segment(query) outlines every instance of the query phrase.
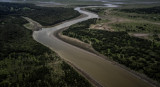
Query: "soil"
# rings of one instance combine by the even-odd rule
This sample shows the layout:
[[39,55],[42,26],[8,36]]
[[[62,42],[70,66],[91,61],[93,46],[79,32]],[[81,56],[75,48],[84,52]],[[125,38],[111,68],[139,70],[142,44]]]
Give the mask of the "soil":
[[42,29],[42,25],[35,21],[27,17],[22,17],[25,19],[30,23],[24,24],[24,28],[25,26],[28,30],[29,29],[33,31],[37,31],[41,29]]

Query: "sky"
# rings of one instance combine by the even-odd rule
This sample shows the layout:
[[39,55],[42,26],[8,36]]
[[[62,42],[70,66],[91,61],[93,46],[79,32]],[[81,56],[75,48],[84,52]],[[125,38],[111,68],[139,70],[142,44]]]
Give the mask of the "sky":
[[135,3],[140,3],[138,2],[143,3],[149,3],[160,2],[160,0],[0,0],[1,1],[9,2],[10,1],[43,1],[41,2],[45,1],[44,2],[50,1],[48,2],[53,1],[59,1],[57,2],[61,1],[65,1],[63,2],[68,1],[101,1],[105,3],[106,1],[106,3],[109,2],[118,2],[129,3],[130,1],[130,3],[134,2]]

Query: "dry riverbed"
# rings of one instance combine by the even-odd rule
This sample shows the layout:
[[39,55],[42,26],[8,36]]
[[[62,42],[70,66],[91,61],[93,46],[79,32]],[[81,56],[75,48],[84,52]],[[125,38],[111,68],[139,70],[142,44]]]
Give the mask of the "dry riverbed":
[[[53,32],[54,33],[63,28],[68,27],[68,23],[70,25],[76,23],[79,21],[86,20],[85,17],[83,17],[81,18],[75,19],[70,21],[64,22],[59,25],[50,28],[48,27],[43,29],[39,31],[34,31],[34,32],[33,36],[35,40],[39,42],[53,50],[57,52],[59,56],[72,65],[88,79],[97,86],[99,86],[103,85],[105,87],[145,87],[150,87],[152,86],[145,82],[134,74],[125,69],[118,66],[114,64],[114,63],[103,58],[94,54],[84,50],[76,47],[57,39],[57,37],[53,36]],[[78,41],[76,40],[70,39],[73,41]],[[92,18],[92,16],[90,16],[91,18]],[[89,44],[88,46],[90,47]],[[93,15],[93,19],[94,17]],[[87,14],[88,16],[88,13]],[[98,82],[98,85],[97,84]]]

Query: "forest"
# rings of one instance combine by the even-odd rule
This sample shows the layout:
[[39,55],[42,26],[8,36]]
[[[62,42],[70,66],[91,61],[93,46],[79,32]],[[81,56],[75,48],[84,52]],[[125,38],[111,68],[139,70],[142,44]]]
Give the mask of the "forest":
[[[4,3],[0,3],[0,9],[1,7],[0,14],[0,48],[1,46],[0,53],[0,87],[72,87],[91,87],[92,85],[83,77],[69,65],[60,58],[56,53],[52,51],[48,48],[33,40],[32,37],[32,31],[25,28],[26,27],[22,26],[28,22],[20,16],[22,15],[19,9],[24,8],[28,6],[28,4],[23,5],[19,4]],[[8,11],[8,7],[9,9],[10,7],[14,7],[15,12]],[[61,13],[61,9],[63,10],[63,9],[67,11],[69,9],[62,8],[60,8],[59,10]],[[41,9],[43,8],[36,7],[36,9]],[[55,16],[54,12],[53,11],[52,15],[54,14],[54,17]],[[63,17],[64,14],[59,15]],[[42,18],[41,18],[41,20],[47,20]],[[41,14],[47,14],[42,12]],[[56,21],[56,18],[52,20]],[[23,15],[29,15],[27,14],[23,14]],[[47,16],[48,15],[43,16],[43,17]],[[49,24],[48,22],[45,23]],[[34,14],[36,13],[31,13]],[[67,19],[69,18],[64,18]]]
[[135,19],[143,19],[151,21],[158,22],[160,21],[160,6],[153,6],[155,7],[141,8],[129,8],[123,9],[125,8],[119,9],[115,9],[111,10],[113,11],[112,15],[117,15],[118,16],[130,18]]
[[97,13],[104,13],[104,11],[108,8],[86,8],[86,10],[99,14]]
[[1,18],[6,15],[19,16],[23,16],[28,17],[36,21],[42,25],[47,26],[62,22],[62,21],[66,20],[71,19],[80,15],[80,13],[76,11],[72,8],[55,7],[54,8],[46,7],[39,7],[32,4],[24,4],[8,3],[0,3],[0,13],[1,11],[0,16],[1,14],[0,18]]
[[122,9],[119,11],[127,12],[128,13],[132,13],[145,14],[160,14],[160,6],[155,6],[157,7],[144,8],[140,8],[126,9]]
[[126,31],[113,32],[101,30],[91,29],[89,29],[90,24],[95,24],[97,19],[91,19],[86,21],[70,26],[68,30],[63,31],[63,35],[70,36],[68,37],[76,38],[84,42],[89,43],[90,43],[95,50],[115,61],[128,67],[131,69],[144,74],[151,78],[160,82],[160,59],[160,43],[157,43],[157,42],[130,36],[128,34]]

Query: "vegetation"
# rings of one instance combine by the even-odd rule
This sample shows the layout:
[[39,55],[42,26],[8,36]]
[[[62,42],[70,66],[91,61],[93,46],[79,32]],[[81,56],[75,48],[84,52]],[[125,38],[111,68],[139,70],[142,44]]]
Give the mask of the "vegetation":
[[130,18],[135,19],[143,19],[151,21],[155,21],[159,22],[160,20],[160,6],[155,6],[157,7],[143,8],[135,8],[121,9],[114,9],[112,15],[117,15],[118,16]]
[[148,23],[133,22],[127,22],[129,23],[126,22],[124,23],[118,23],[110,24],[113,28],[114,29],[117,31],[121,31],[132,32],[138,32],[153,33],[160,33],[160,25],[159,25]]
[[[109,19],[110,22],[104,22],[108,24],[107,25],[115,31],[122,31],[129,32],[131,36],[132,35],[137,34],[139,33],[140,36],[137,35],[136,37],[138,37],[150,40],[160,41],[159,39],[160,39],[158,35],[159,35],[160,31],[160,26],[158,21],[151,21],[147,19],[149,19],[149,15],[153,17],[154,16],[155,18],[159,17],[159,12],[157,12],[159,9],[159,7],[150,7],[136,8],[131,6],[131,7],[126,8],[125,6],[125,10],[122,6],[122,8],[115,8],[117,9],[109,8],[88,8],[87,10],[94,12],[95,12],[100,15],[102,20],[107,19]],[[147,16],[145,17],[147,18],[142,18],[137,16],[140,15],[143,17]],[[142,34],[147,34],[143,36],[141,36],[140,33]],[[136,15],[137,17],[136,17],[132,15]]]
[[[20,14],[16,12],[7,13],[8,12],[7,7],[8,9],[12,4],[10,4],[5,3],[6,8],[5,9],[3,9],[7,11],[6,14],[4,11],[0,10],[0,48],[1,46],[0,53],[0,87],[54,87],[84,87],[90,87],[91,85],[85,78],[80,75],[71,67],[58,57],[57,54],[44,46],[40,44],[32,39],[32,31],[29,30],[24,27],[23,28],[23,24],[28,23],[22,17],[16,16]],[[14,5],[17,6],[21,6],[23,7],[17,7],[17,9],[24,8],[26,4],[24,6],[17,4],[18,5],[13,4]],[[0,2],[0,6],[4,8],[3,4],[1,3]]]
[[45,26],[51,25],[61,22],[65,20],[71,19],[80,15],[80,13],[79,13],[72,8],[54,7],[56,8],[43,7],[39,7],[35,6],[32,4],[24,4],[8,3],[0,3],[0,13],[1,11],[0,15],[2,16],[7,15],[19,16],[23,16],[28,17],[36,21]]
[[86,8],[86,10],[99,14],[101,13],[105,13],[103,12],[108,8]]
[[95,30],[88,29],[90,24],[92,24],[96,23],[96,19],[91,19],[87,21],[86,21],[73,25],[63,32],[63,34],[68,36],[71,37],[76,38],[84,42],[89,43],[93,46],[93,48],[102,54],[103,54],[116,61],[132,69],[145,74],[149,77],[160,82],[160,59],[159,60],[160,54],[160,43],[153,42],[149,40],[142,39],[130,36],[125,31],[117,32],[112,32],[100,30]]
[[140,8],[126,9],[121,9],[120,11],[129,13],[133,13],[144,14],[160,14],[160,6],[156,6],[158,7],[145,8]]

